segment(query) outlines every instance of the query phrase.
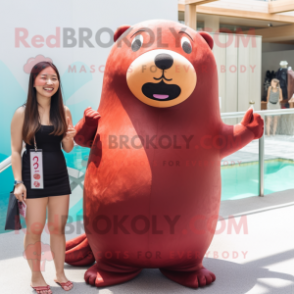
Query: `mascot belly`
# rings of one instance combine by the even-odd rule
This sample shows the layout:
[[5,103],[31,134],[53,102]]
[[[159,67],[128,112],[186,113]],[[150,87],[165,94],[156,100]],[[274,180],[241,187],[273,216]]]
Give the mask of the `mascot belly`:
[[83,117],[75,127],[77,131],[75,140],[79,145],[91,148],[84,183],[84,220],[85,234],[66,242],[66,263],[77,266],[93,265],[85,272],[85,282],[98,287],[112,285],[132,279],[144,268],[158,268],[168,278],[182,285],[194,288],[212,283],[216,276],[202,265],[203,258],[212,240],[217,222],[221,196],[220,162],[222,158],[236,151],[263,134],[263,119],[251,109],[247,111],[241,123],[234,126],[224,124],[221,119],[218,98],[218,80],[216,63],[212,52],[213,41],[210,35],[204,32],[197,32],[179,23],[162,20],[153,20],[130,26],[121,26],[114,34],[114,45],[106,62],[101,100],[97,112],[87,107]]

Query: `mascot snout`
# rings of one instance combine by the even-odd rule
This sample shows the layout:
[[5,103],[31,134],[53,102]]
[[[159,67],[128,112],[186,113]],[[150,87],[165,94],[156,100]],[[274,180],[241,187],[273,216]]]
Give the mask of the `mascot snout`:
[[172,50],[160,49],[156,49],[144,53],[135,59],[131,64],[128,69],[126,77],[128,87],[135,97],[146,104],[155,107],[162,108],[174,106],[188,99],[195,89],[197,81],[197,77],[195,69],[189,60],[182,55]]

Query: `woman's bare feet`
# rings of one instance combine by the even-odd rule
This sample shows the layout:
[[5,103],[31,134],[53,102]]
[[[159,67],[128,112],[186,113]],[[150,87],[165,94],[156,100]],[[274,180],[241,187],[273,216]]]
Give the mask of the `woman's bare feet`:
[[[34,272],[31,279],[31,287],[46,287],[47,285],[41,272]],[[53,292],[49,289],[47,290],[35,290],[40,294],[50,294]]]

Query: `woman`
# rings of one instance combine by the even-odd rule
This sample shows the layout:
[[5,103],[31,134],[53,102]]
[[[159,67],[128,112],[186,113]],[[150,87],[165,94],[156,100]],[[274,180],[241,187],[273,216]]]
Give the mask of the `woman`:
[[[280,102],[283,100],[282,91],[280,87],[279,80],[277,79],[272,79],[271,81],[271,85],[268,89],[267,100],[267,109],[271,110],[276,109],[281,109]],[[276,132],[278,119],[279,115],[274,115],[273,136]],[[270,135],[271,117],[272,116],[267,116],[267,135]]]
[[[40,270],[41,248],[41,236],[46,220],[46,209],[48,205],[48,224],[54,224],[48,227],[50,234],[50,246],[56,270],[56,277],[54,281],[65,290],[69,290],[74,286],[66,277],[64,271],[65,249],[65,239],[64,230],[67,220],[69,205],[69,195],[71,191],[65,159],[61,147],[68,153],[74,148],[74,139],[76,132],[72,125],[72,118],[69,109],[63,103],[59,73],[55,65],[49,62],[40,62],[33,67],[30,74],[27,100],[25,104],[17,109],[13,116],[11,124],[11,160],[14,177],[16,182],[14,192],[17,199],[27,204],[26,219],[27,228],[24,240],[24,253],[33,247],[34,255],[37,251],[37,259],[30,259],[31,255],[26,257],[32,272],[31,285],[38,293],[47,294],[52,293],[50,286],[46,283]],[[30,149],[34,149],[34,137],[36,141],[37,149],[42,149],[43,167],[43,189],[37,189],[31,188],[30,156]],[[26,142],[26,149],[21,158],[22,141]]]

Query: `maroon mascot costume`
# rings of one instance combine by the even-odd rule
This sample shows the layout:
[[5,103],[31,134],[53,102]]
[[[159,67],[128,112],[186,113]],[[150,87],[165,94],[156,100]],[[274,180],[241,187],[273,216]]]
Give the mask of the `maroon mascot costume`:
[[159,268],[163,275],[180,284],[194,288],[211,284],[216,276],[202,265],[202,260],[212,240],[217,222],[221,196],[220,160],[263,135],[263,119],[251,109],[247,111],[241,123],[234,126],[224,124],[221,119],[219,105],[217,68],[213,52],[213,39],[208,33],[196,31],[177,22],[161,20],[152,20],[129,26],[121,26],[114,34],[114,44],[107,61],[104,75],[102,95],[98,111],[87,108],[82,119],[75,126],[77,132],[75,140],[80,146],[91,148],[84,183],[84,198],[83,202],[85,234],[66,242],[66,262],[74,266],[93,265],[84,273],[86,283],[100,287],[121,283],[136,277],[143,268]]

